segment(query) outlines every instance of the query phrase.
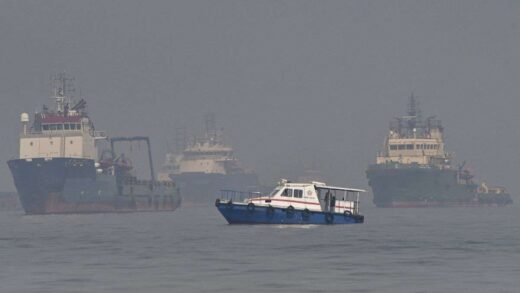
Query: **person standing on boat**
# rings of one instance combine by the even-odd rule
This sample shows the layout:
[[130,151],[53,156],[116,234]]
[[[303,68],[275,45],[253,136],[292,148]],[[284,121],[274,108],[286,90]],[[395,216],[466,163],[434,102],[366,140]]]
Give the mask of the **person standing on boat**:
[[325,200],[325,206],[327,207],[328,211],[333,211],[335,206],[336,198],[331,192],[332,191],[328,190],[325,195],[324,202]]

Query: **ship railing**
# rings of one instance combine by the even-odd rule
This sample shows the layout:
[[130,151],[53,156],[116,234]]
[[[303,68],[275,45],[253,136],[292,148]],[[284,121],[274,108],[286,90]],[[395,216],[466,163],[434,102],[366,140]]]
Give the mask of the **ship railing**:
[[259,192],[245,191],[231,190],[221,190],[219,199],[224,202],[248,202],[250,199],[262,196],[263,195]]
[[56,135],[74,134],[81,133],[81,130],[47,130],[43,131],[41,130],[28,130],[25,132],[21,132],[24,136],[39,137],[48,137],[49,135],[53,135],[58,136]]
[[174,187],[175,183],[172,181],[165,181],[157,180],[152,182],[151,180],[144,180],[138,179],[134,177],[124,178],[124,183],[125,185],[144,186],[151,186],[149,185],[158,186]]
[[[83,133],[84,131],[80,129],[68,130],[63,130],[58,130],[28,130],[24,132],[20,132],[25,136],[36,137],[46,137],[50,135],[59,136],[76,135],[79,133]],[[90,133],[97,139],[106,139],[107,135],[106,131],[94,131]]]
[[94,135],[93,136],[97,139],[105,139],[107,138],[107,134],[106,131],[94,131]]

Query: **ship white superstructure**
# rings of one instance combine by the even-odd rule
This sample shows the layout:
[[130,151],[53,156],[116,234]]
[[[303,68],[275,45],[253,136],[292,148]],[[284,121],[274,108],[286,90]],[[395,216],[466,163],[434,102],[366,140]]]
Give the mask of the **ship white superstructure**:
[[28,113],[21,113],[21,121],[23,128],[19,142],[19,158],[23,159],[44,158],[48,159],[53,158],[78,158],[93,159],[97,160],[98,154],[98,150],[96,146],[96,141],[107,138],[104,132],[96,131],[92,122],[86,113],[85,108],[86,102],[82,99],[69,108],[72,98],[69,94],[71,85],[69,77],[62,73],[57,76],[54,81],[55,85],[54,94],[55,107],[54,111],[49,111],[45,106],[43,111],[35,114],[33,124],[29,127],[30,120]]
[[203,138],[193,138],[190,142],[186,142],[183,149],[176,152],[168,152],[161,177],[191,173],[202,174],[229,175],[235,173],[241,173],[245,172],[241,166],[239,161],[235,155],[232,147],[224,143],[223,135],[221,130],[216,130],[213,116],[210,114],[206,116],[206,131]]
[[391,122],[389,133],[383,146],[383,150],[377,154],[376,164],[396,163],[405,164],[434,165],[443,168],[450,168],[451,155],[445,151],[443,139],[443,128],[440,121],[433,116],[423,120],[415,99],[413,94],[410,99],[407,116],[400,117]]

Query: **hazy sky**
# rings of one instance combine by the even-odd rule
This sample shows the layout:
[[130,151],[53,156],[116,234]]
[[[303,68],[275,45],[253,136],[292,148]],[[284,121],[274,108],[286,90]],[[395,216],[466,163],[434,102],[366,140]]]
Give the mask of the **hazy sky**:
[[[520,141],[520,1],[281,1],[8,1],[0,0],[0,155],[4,162],[18,154],[19,113],[33,112],[50,101],[49,77],[63,70],[75,76],[97,128],[113,135],[149,135],[152,139],[156,164],[162,163],[167,143],[173,144],[174,129],[182,125],[201,131],[204,112],[213,111],[242,162],[259,173],[263,182],[268,184],[280,177],[294,177],[314,159],[330,183],[366,188],[365,170],[382,144],[390,118],[404,113],[407,98],[412,91],[419,97],[424,115],[434,114],[444,122],[448,150],[454,152],[458,161],[467,160],[481,178],[492,184],[503,185],[514,194],[519,194]],[[0,170],[0,190],[14,190],[12,180],[6,164]]]

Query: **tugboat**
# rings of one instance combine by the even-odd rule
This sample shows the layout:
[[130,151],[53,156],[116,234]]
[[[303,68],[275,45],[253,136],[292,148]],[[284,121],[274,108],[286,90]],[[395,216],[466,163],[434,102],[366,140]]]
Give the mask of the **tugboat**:
[[502,187],[495,187],[482,183],[474,183],[472,171],[463,163],[456,167],[452,167],[452,155],[445,151],[445,145],[443,135],[444,129],[440,121],[433,116],[423,119],[415,97],[411,95],[408,105],[407,115],[397,118],[390,123],[390,128],[381,152],[377,156],[376,162],[368,167],[366,174],[373,192],[373,202],[378,207],[438,207],[459,206],[463,207],[484,206],[501,206],[512,204],[511,195]]
[[217,208],[229,224],[352,224],[364,222],[364,216],[359,213],[359,194],[366,190],[341,187],[329,186],[322,182],[294,183],[282,179],[277,186],[269,195],[263,196],[257,193],[252,193],[228,190],[221,190],[221,197],[216,200],[215,204]]
[[176,183],[183,195],[183,203],[211,206],[213,199],[208,196],[212,194],[217,194],[220,190],[234,188],[245,190],[258,190],[259,186],[258,178],[255,172],[244,168],[234,153],[234,149],[224,142],[222,130],[216,128],[215,116],[212,112],[205,115],[205,135],[201,138],[186,139],[186,131],[180,128],[176,134],[176,151],[167,153],[163,171],[159,173],[159,178],[166,180],[171,179]]
[[[156,180],[153,167],[150,146],[150,140],[146,137],[116,137],[109,139],[104,132],[95,130],[93,122],[87,114],[85,100],[81,99],[76,103],[72,103],[72,78],[60,73],[54,80],[54,90],[55,110],[49,110],[45,105],[42,111],[34,115],[34,122],[29,126],[30,119],[27,113],[20,114],[23,128],[20,138],[20,147],[19,158],[7,162],[13,177],[21,204],[26,214],[98,213],[105,212],[163,211],[174,211],[180,204],[180,197],[173,182]],[[147,145],[150,168],[150,180],[140,180],[133,175],[133,167],[130,160],[122,154],[116,154],[115,143],[145,141]],[[98,142],[110,140],[111,148],[98,154]]]

